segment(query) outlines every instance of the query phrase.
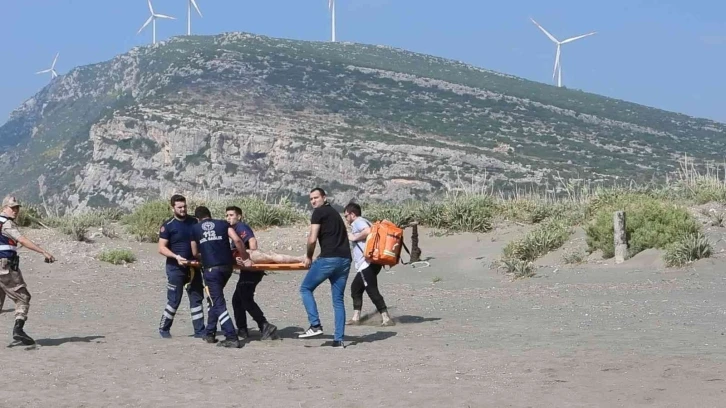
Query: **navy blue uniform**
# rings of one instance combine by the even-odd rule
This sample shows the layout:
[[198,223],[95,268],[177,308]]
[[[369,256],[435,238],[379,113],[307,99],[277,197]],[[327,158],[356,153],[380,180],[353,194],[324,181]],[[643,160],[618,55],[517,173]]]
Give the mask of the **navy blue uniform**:
[[[240,274],[232,299],[232,303],[236,325],[239,330],[247,330],[247,322],[246,313],[250,314],[257,324],[262,333],[263,327],[267,321],[262,310],[254,299],[254,294],[257,286],[261,281],[265,272],[251,272],[243,271]],[[233,227],[244,243],[245,249],[249,249],[248,243],[250,239],[255,237],[253,230],[246,223],[238,222]],[[232,248],[234,251],[234,243],[231,243]]]
[[[180,266],[176,259],[166,257],[167,289],[167,304],[161,318],[159,330],[162,335],[167,335],[172,325],[174,317],[182,299],[184,285],[188,282],[187,292],[190,303],[190,308],[195,337],[204,337],[204,325],[203,302],[204,296],[202,279],[200,273],[194,273],[189,266]],[[198,221],[192,217],[187,217],[182,220],[173,217],[162,224],[159,234],[160,238],[168,240],[167,247],[174,253],[183,257],[188,260],[192,260],[191,241],[192,228]]]
[[235,260],[229,244],[229,238],[228,230],[230,226],[225,220],[205,219],[192,227],[192,238],[197,244],[202,260],[204,279],[208,289],[212,304],[208,312],[208,321],[206,331],[206,335],[215,335],[218,321],[227,338],[236,338],[237,333],[227,310],[223,290],[231,276]]

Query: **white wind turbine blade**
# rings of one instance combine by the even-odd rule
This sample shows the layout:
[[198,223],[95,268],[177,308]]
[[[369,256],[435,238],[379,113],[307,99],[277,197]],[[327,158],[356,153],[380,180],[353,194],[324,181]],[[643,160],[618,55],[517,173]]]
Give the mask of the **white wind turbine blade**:
[[167,15],[159,14],[154,14],[153,17],[165,19],[175,19],[175,17],[172,17]]
[[137,34],[141,33],[142,30],[151,23],[154,18],[153,14],[152,16],[149,17],[143,25],[138,31]]
[[191,3],[196,10],[200,17],[203,17],[201,12],[195,0],[190,0]]
[[51,70],[52,76],[52,78],[56,78],[58,75],[54,69]]
[[53,61],[51,68],[52,69],[54,68],[59,55],[59,53],[57,53]]
[[563,44],[571,42],[582,38],[596,34],[596,32],[593,32],[586,34],[570,38],[562,41],[561,43]]
[[153,15],[154,13],[153,7],[151,1],[152,0],[148,0],[148,6],[151,14]]
[[329,9],[332,10],[334,4],[334,0],[329,0]]
[[51,70],[52,69],[48,69],[44,70],[36,72],[36,74],[40,74],[50,72]]
[[550,38],[553,42],[558,43],[560,42],[552,35],[539,24],[534,19],[530,18],[533,23]]

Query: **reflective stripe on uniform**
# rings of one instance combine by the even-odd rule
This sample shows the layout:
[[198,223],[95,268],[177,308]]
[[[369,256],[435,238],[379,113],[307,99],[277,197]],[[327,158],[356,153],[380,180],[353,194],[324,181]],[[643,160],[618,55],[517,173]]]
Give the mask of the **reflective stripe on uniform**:
[[0,245],[0,251],[17,251],[17,247],[16,246],[8,245]]

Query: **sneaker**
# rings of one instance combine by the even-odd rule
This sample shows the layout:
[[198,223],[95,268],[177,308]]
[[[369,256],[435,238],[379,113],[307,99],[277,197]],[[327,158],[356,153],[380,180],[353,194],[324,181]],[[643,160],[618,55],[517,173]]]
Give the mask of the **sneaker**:
[[323,334],[323,330],[322,326],[310,326],[305,332],[299,335],[299,338],[308,338],[318,336]]
[[338,348],[343,349],[347,346],[345,346],[343,341],[333,341],[333,342],[331,346],[333,348]]
[[212,334],[209,334],[204,336],[204,341],[211,344],[216,343],[217,343],[216,335]]
[[268,323],[264,323],[261,333],[262,333],[261,340],[276,339],[277,337],[277,328],[275,325]]
[[171,338],[172,337],[169,331],[161,330],[159,330],[159,333],[162,338],[167,339]]
[[238,338],[234,337],[228,337],[222,341],[217,344],[218,347],[235,348],[240,348],[241,344]]

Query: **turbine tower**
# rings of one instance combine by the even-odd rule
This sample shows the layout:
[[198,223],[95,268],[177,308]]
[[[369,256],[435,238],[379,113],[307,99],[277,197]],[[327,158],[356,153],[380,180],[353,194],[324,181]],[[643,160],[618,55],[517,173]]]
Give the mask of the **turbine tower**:
[[36,72],[36,74],[40,74],[50,72],[51,74],[51,80],[57,77],[58,75],[55,70],[54,68],[59,55],[59,53],[57,53],[50,68],[48,69]]
[[582,38],[595,34],[597,32],[592,32],[582,35],[566,39],[562,41],[558,40],[533,19],[530,18],[533,23],[542,31],[547,35],[549,39],[557,45],[555,63],[554,62],[553,81],[557,76],[557,86],[560,87],[562,86],[562,77],[560,57],[561,57],[561,46],[564,44],[569,43]]
[[335,0],[329,0],[329,8],[331,12],[332,20],[332,42],[336,42],[336,34],[335,13]]
[[156,36],[156,18],[169,19],[176,19],[173,17],[156,13],[154,11],[150,0],[148,0],[148,4],[151,15],[137,33],[137,35],[150,23],[152,23],[152,43],[155,44]]
[[192,6],[195,8],[200,17],[203,17],[201,12],[195,0],[187,0],[188,10],[187,35],[191,35],[191,19],[192,9],[191,11]]

